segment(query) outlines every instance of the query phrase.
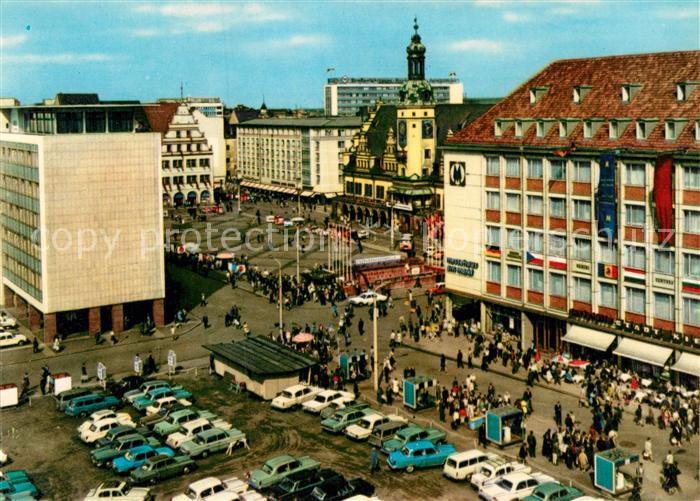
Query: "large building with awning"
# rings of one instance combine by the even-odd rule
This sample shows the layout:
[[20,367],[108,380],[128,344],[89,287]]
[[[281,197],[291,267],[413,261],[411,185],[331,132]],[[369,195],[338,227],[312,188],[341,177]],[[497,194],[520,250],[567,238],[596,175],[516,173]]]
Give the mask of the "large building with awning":
[[481,303],[481,322],[488,332],[496,323],[522,335],[522,345],[551,351],[583,346],[620,359],[622,365],[645,372],[673,368],[684,353],[700,355],[700,117],[700,51],[690,51],[556,60],[517,87],[511,94],[446,141],[443,151],[445,171],[452,173],[444,182],[446,260],[466,264],[446,269],[446,286],[451,293],[472,298]]
[[223,377],[234,378],[238,384],[245,383],[247,390],[266,400],[270,400],[286,388],[300,382],[309,382],[313,371],[318,365],[318,361],[296,351],[264,337],[255,337],[232,343],[224,343],[202,346],[212,354],[214,361],[214,369],[217,374]]

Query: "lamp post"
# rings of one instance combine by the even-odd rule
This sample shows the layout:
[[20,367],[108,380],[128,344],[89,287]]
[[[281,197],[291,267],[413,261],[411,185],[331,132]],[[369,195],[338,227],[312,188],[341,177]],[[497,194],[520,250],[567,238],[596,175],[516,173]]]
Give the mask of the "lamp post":
[[378,368],[378,320],[377,299],[376,290],[375,292],[373,302],[373,339],[374,349],[373,366],[374,386],[375,394],[378,390],[379,379]]
[[238,178],[238,182],[237,195],[238,199],[237,204],[237,211],[240,215],[241,211],[241,180],[242,179]]
[[298,223],[294,226],[296,226],[296,234],[295,238],[296,248],[296,276],[297,284],[301,283],[300,282],[300,260],[299,249],[300,245],[299,238],[299,223]]
[[282,267],[280,262],[277,258],[273,258],[278,266],[278,292],[279,314],[279,332],[282,340],[284,338],[283,325],[283,312],[282,289]]

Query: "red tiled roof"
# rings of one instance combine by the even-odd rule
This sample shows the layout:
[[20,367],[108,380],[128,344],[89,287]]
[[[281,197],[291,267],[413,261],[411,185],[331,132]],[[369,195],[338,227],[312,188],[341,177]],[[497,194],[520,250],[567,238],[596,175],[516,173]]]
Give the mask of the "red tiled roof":
[[[689,51],[562,60],[553,62],[523,84],[479,118],[448,140],[447,144],[483,144],[520,146],[562,147],[574,143],[580,147],[603,148],[619,148],[643,150],[671,150],[687,148],[692,151],[700,151],[700,145],[695,139],[695,121],[700,118],[700,84],[682,101],[676,101],[676,82],[700,82],[700,51]],[[592,139],[583,139],[583,122],[578,123],[568,137],[560,139],[557,121],[543,138],[536,137],[536,124],[523,125],[523,137],[516,137],[513,122],[506,126],[499,137],[495,135],[494,124],[497,119],[582,119],[599,118],[606,119]],[[665,140],[665,120],[670,118],[688,119],[683,130],[675,141]],[[636,139],[635,119],[659,119],[647,140]],[[610,139],[608,119],[632,119],[619,139]],[[640,84],[641,88],[627,104],[621,100],[621,87],[625,84]],[[574,86],[589,85],[591,89],[579,104],[573,101]],[[535,104],[530,104],[530,89],[534,87],[548,87]]]
[[144,109],[152,131],[164,134],[167,132],[171,121],[178,108],[178,103],[172,102],[165,102],[160,103],[144,105]]

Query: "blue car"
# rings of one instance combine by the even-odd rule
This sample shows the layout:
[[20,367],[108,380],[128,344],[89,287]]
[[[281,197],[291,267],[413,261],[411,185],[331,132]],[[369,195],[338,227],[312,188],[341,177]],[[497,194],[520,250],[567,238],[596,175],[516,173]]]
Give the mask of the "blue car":
[[84,417],[96,411],[106,409],[117,409],[120,405],[120,401],[115,397],[111,395],[107,395],[107,396],[95,393],[90,394],[71,400],[65,410],[65,413],[70,416],[79,416]]
[[450,444],[441,444],[437,445],[429,440],[422,440],[407,443],[402,449],[390,453],[387,460],[389,467],[393,470],[405,470],[410,473],[416,468],[423,468],[444,465],[447,457],[456,452],[455,447]]
[[149,390],[143,395],[136,398],[133,402],[133,407],[140,411],[145,411],[147,407],[153,405],[156,400],[160,398],[173,396],[178,399],[186,399],[191,400],[192,396],[191,392],[188,391],[183,388],[160,387]]
[[0,499],[5,500],[25,500],[37,498],[40,495],[38,490],[24,470],[11,470],[13,471],[4,472],[0,478]]
[[112,465],[114,470],[117,474],[126,475],[132,470],[142,466],[148,458],[160,455],[174,456],[174,451],[168,447],[160,447],[154,448],[149,445],[142,445],[131,449],[121,456],[113,460]]

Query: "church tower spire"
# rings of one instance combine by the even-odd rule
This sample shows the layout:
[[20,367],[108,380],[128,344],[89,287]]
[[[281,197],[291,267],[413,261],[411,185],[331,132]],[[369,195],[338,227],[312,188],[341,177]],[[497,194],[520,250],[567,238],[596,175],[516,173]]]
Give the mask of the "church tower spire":
[[408,80],[425,80],[425,56],[426,48],[423,44],[420,36],[418,32],[418,27],[417,18],[414,18],[414,33],[411,39],[411,43],[407,46]]

